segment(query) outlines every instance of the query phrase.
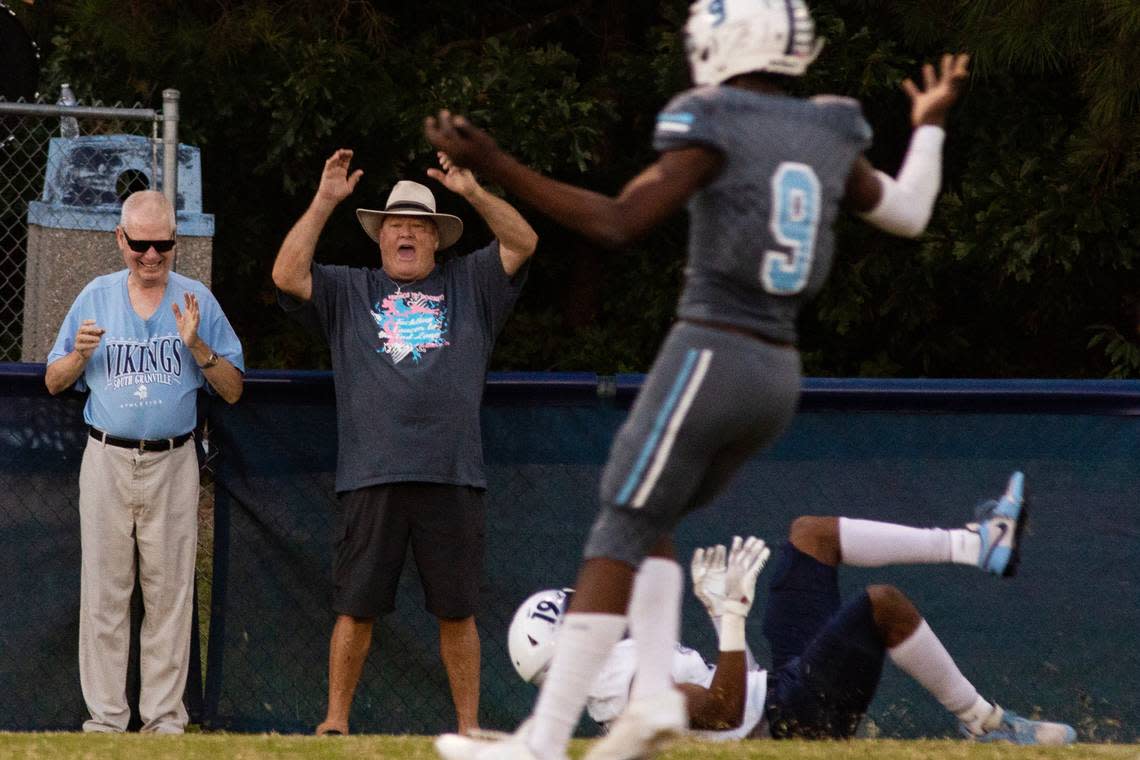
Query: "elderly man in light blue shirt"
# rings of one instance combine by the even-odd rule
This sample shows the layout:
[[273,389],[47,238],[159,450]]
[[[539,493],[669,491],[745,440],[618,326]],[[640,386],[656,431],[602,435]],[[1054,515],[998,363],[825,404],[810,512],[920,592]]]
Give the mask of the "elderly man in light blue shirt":
[[83,417],[91,429],[80,471],[80,511],[82,559],[79,640],[80,681],[90,717],[82,729],[95,732],[125,732],[130,716],[126,694],[130,606],[137,564],[145,611],[140,637],[141,686],[139,708],[145,732],[182,733],[189,718],[182,700],[188,676],[200,473],[193,440],[198,389],[205,386],[231,404],[241,396],[244,366],[241,344],[216,300],[204,285],[171,271],[176,249],[174,209],[161,193],[141,190],[126,199],[115,235],[127,269],[95,278],[79,294],[65,318],[48,359],[45,382],[52,395],[73,386],[88,393]]

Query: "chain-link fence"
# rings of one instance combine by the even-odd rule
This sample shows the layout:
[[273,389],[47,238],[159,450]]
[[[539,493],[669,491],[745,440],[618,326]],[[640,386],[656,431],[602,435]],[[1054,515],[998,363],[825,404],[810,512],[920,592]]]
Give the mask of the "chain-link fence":
[[[138,107],[104,106],[100,103],[65,107],[48,102],[46,96],[33,103],[0,101],[0,361],[20,361],[25,340],[25,311],[28,282],[30,206],[43,200],[53,206],[53,227],[64,229],[92,229],[88,213],[92,207],[114,205],[134,191],[154,186],[175,199],[177,171],[166,171],[173,163],[177,141],[177,91],[165,91],[163,111]],[[105,152],[66,150],[76,137],[114,135],[146,140],[149,146],[149,165],[142,170],[117,168],[107,162]],[[52,178],[65,176],[82,177],[99,175],[103,189],[78,183],[51,183]],[[48,185],[61,191],[60,195],[48,199]],[[170,177],[169,187],[161,180]]]
[[[1136,606],[1119,605],[1120,597],[1135,592],[1136,510],[1119,496],[1140,488],[1136,416],[1056,413],[1061,387],[1056,383],[1035,399],[975,401],[965,409],[913,415],[905,391],[890,400],[894,408],[858,411],[868,400],[841,396],[825,409],[804,409],[779,445],[746,463],[729,489],[710,506],[684,519],[675,537],[679,556],[748,531],[779,545],[795,517],[805,514],[842,515],[920,526],[957,527],[971,518],[977,501],[1000,494],[1012,469],[1025,470],[1032,494],[1033,523],[1018,578],[986,581],[973,567],[925,566],[841,570],[841,590],[850,599],[869,583],[894,583],[911,597],[979,690],[1005,707],[1076,725],[1085,741],[1136,741],[1138,695],[1135,680],[1118,675],[1137,667]],[[334,512],[335,424],[331,383],[274,375],[272,387],[250,379],[240,404],[214,408],[218,441],[216,569],[204,704],[204,726],[239,731],[312,731],[326,705]],[[517,605],[534,591],[572,585],[584,540],[597,509],[597,485],[610,443],[626,414],[622,403],[580,392],[539,400],[540,385],[522,392],[492,385],[484,398],[482,425],[489,489],[486,563],[481,590],[482,682],[481,721],[487,728],[513,728],[527,715],[536,692],[516,676],[507,654],[507,628]],[[354,704],[351,724],[355,732],[434,733],[455,728],[435,627],[408,561],[393,613],[379,621]],[[896,669],[888,668],[863,730],[884,737],[942,736],[953,732],[956,723],[930,695]],[[686,594],[682,641],[713,659],[716,637],[699,602]],[[748,638],[761,663],[772,662],[760,627],[773,570],[768,570],[748,624]],[[1133,385],[1132,408],[1140,398],[1140,385]]]
[[[71,300],[91,276],[120,268],[111,233],[123,200],[138,189],[161,189],[179,211],[180,224],[189,218],[184,210],[197,207],[197,197],[178,198],[179,152],[177,148],[178,91],[165,90],[162,110],[95,103],[68,105],[50,103],[47,94],[33,102],[0,100],[0,361],[41,361]],[[200,432],[204,452],[199,519],[197,610],[201,636],[208,630],[213,556],[213,454],[204,427]],[[70,532],[78,528],[72,483],[52,491],[63,508],[35,519],[57,521]],[[70,559],[77,546],[68,540],[57,542],[57,552]],[[188,692],[188,704],[201,703],[192,694],[200,692],[200,678]],[[52,711],[34,710],[38,720],[56,721]],[[47,409],[76,409],[73,405],[47,400]],[[137,629],[141,602],[133,612]],[[65,594],[74,591],[66,580]],[[37,567],[51,567],[35,560]]]

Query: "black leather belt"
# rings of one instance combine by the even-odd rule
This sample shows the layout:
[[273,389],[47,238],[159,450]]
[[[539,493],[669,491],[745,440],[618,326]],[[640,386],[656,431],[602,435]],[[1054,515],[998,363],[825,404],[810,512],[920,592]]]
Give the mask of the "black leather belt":
[[121,438],[109,435],[92,427],[88,430],[90,437],[104,444],[124,448],[136,449],[143,452],[155,452],[168,451],[180,447],[193,437],[193,431],[172,438],[147,440]]

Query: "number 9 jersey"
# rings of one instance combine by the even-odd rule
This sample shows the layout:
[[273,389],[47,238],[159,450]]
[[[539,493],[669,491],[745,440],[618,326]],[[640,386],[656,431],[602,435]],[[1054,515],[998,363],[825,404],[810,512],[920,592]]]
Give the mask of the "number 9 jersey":
[[737,326],[778,343],[796,344],[796,321],[801,307],[824,285],[833,257],[833,226],[853,163],[870,144],[871,131],[856,100],[831,96],[803,99],[777,94],[765,94],[725,85],[692,89],[675,97],[657,117],[653,146],[660,152],[701,145],[723,155],[722,171],[689,200],[689,252],[685,284],[677,310],[680,318]]

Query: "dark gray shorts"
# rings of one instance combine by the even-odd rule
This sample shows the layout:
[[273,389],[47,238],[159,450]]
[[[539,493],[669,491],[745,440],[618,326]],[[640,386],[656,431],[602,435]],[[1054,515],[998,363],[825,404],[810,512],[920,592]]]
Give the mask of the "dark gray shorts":
[[747,458],[779,437],[792,420],[799,398],[801,371],[799,354],[793,347],[779,347],[742,334],[681,322],[673,327],[663,345],[627,419],[615,440],[601,480],[601,512],[586,543],[585,558],[604,557],[638,566],[652,545],[663,535],[669,535],[683,515],[713,499]]
[[409,544],[421,580],[427,610],[441,619],[463,619],[476,613],[482,575],[485,538],[484,491],[472,487],[427,483],[393,483],[366,487],[341,494],[337,517],[333,577],[333,609],[336,613],[363,618],[374,618],[394,610],[397,587]]

